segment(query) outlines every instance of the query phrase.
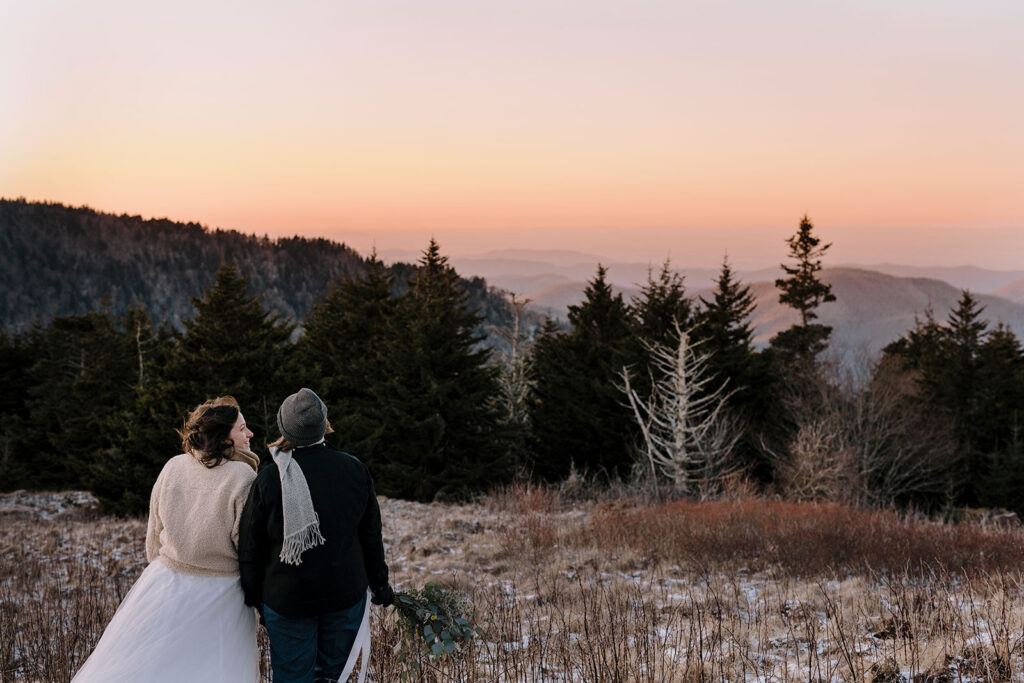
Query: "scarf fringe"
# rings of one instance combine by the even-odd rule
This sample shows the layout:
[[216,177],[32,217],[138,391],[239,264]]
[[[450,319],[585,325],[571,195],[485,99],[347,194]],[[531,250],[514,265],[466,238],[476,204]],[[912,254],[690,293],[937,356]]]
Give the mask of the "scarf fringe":
[[314,511],[314,520],[300,530],[284,538],[279,558],[281,562],[298,566],[302,563],[301,554],[312,547],[324,544],[325,540],[321,533],[318,514]]

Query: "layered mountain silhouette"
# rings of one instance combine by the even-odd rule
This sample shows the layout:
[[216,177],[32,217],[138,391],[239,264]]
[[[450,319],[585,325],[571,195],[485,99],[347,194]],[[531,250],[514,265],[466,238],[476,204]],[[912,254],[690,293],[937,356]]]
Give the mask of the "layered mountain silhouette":
[[[212,230],[198,224],[105,213],[59,204],[0,199],[0,324],[6,330],[23,330],[36,321],[44,323],[53,317],[107,308],[116,312],[141,304],[154,319],[178,324],[193,312],[190,297],[201,295],[222,260],[235,260],[266,307],[300,322],[331,281],[364,272],[366,259],[346,245],[324,239],[288,238],[274,240],[229,230]],[[886,264],[877,266],[825,268],[823,278],[832,285],[837,300],[819,307],[820,322],[834,328],[832,348],[843,354],[869,357],[914,326],[929,310],[943,322],[966,287],[985,309],[981,317],[994,326],[1001,321],[1024,339],[1024,271],[992,271],[968,266],[957,268],[925,268]],[[570,251],[504,250],[478,256],[451,258],[456,270],[462,275],[473,306],[485,315],[484,329],[507,325],[511,317],[507,291],[529,299],[533,313],[526,325],[534,328],[543,314],[565,321],[568,305],[581,302],[586,281],[593,278],[600,256]],[[750,285],[758,306],[752,319],[758,346],[795,322],[797,313],[779,303],[774,281],[782,272],[777,268],[737,271],[740,280]],[[638,295],[650,269],[656,273],[662,264],[608,263],[608,279],[627,301]],[[718,267],[682,269],[690,296],[708,296]],[[414,272],[414,266],[398,260],[390,266],[399,292]],[[402,252],[410,261],[416,252]],[[381,254],[387,262],[394,254]]]

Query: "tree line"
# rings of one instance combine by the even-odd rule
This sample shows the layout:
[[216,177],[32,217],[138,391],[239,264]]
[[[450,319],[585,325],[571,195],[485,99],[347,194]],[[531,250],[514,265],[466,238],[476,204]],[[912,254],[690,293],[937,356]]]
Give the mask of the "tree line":
[[1024,458],[1018,414],[1024,402],[1024,352],[1010,329],[990,326],[968,291],[943,323],[929,312],[860,376],[852,376],[828,358],[831,329],[816,322],[818,306],[835,298],[819,276],[827,249],[806,216],[788,242],[790,259],[776,284],[781,301],[801,313],[799,321],[759,350],[752,344],[753,297],[725,260],[710,295],[694,299],[668,262],[650,274],[639,295],[628,302],[613,292],[600,265],[580,304],[570,307],[568,330],[549,320],[535,332],[521,321],[526,302],[511,298],[509,319],[494,333],[505,341],[498,350],[483,343],[482,318],[461,279],[433,240],[403,283],[373,255],[360,272],[337,277],[316,296],[299,335],[294,322],[270,310],[234,262],[223,261],[179,327],[153,321],[142,307],[91,310],[0,335],[0,377],[7,389],[0,400],[0,473],[5,488],[89,488],[112,513],[142,513],[159,468],[180,449],[174,431],[189,408],[212,395],[234,394],[261,444],[276,437],[275,411],[283,397],[304,385],[315,389],[329,406],[333,444],[366,461],[383,495],[420,500],[461,499],[518,477],[555,482],[580,473],[597,480],[632,480],[675,495],[714,497],[735,489],[769,491],[794,500],[826,499],[866,505],[912,505],[937,511],[959,505],[1023,508]]
[[[193,314],[190,297],[209,285],[221,261],[230,259],[247,277],[251,293],[259,293],[263,306],[299,322],[308,316],[316,298],[332,281],[364,275],[367,261],[349,246],[322,238],[288,237],[274,239],[164,219],[145,219],[136,215],[102,213],[88,208],[0,197],[0,325],[9,330],[25,331],[35,323],[47,323],[54,318],[106,309],[119,314],[140,306],[158,323],[166,321],[180,330],[184,320]],[[509,309],[500,295],[488,288],[483,278],[468,278],[462,282],[472,304],[492,326],[507,323]],[[406,286],[414,270],[411,264],[395,263],[389,266],[397,296]]]

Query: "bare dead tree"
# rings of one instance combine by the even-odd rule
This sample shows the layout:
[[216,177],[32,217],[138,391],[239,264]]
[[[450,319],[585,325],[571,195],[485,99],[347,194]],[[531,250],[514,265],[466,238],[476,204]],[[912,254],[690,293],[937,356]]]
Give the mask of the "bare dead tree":
[[531,340],[521,329],[521,318],[526,305],[530,303],[530,299],[519,299],[513,292],[511,298],[513,316],[512,327],[491,327],[507,343],[508,350],[502,352],[502,362],[499,374],[499,393],[497,400],[502,409],[507,424],[525,429],[528,424],[527,400],[532,387],[527,374],[527,360],[529,355]]
[[727,414],[727,401],[732,392],[727,390],[725,381],[711,391],[718,379],[709,370],[707,364],[708,356],[699,352],[691,342],[689,331],[685,332],[675,323],[675,336],[678,340],[674,348],[660,343],[646,344],[653,366],[651,395],[646,401],[637,394],[629,368],[624,366],[621,372],[622,389],[626,395],[643,439],[642,452],[653,477],[664,476],[683,494],[705,497],[718,493],[724,478],[737,472],[738,468],[732,457],[734,448],[742,434],[738,424]]

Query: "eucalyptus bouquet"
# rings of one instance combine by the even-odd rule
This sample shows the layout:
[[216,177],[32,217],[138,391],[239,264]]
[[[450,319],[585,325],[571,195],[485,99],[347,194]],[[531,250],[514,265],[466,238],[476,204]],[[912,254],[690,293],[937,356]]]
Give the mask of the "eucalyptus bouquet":
[[404,681],[411,672],[420,672],[424,662],[437,662],[463,650],[464,646],[475,637],[482,634],[482,629],[473,625],[474,616],[471,610],[469,601],[459,593],[442,588],[431,581],[420,590],[400,591],[395,594],[394,607],[397,613],[400,638],[394,649],[398,661],[405,669],[402,675]]

